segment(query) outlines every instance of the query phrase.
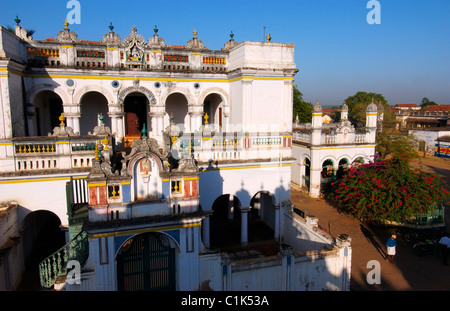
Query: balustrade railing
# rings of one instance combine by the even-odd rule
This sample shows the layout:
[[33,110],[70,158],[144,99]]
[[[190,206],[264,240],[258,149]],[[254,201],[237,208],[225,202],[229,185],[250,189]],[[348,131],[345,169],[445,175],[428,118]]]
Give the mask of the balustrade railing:
[[[367,138],[365,133],[360,133],[353,135],[349,136],[347,141],[344,140],[343,136],[336,134],[329,134],[321,133],[321,144],[328,145],[334,144],[349,143],[353,143],[358,144],[367,142]],[[296,132],[294,131],[292,136],[295,141],[303,142],[307,143],[311,143],[311,134],[303,132]]]
[[68,243],[39,263],[40,282],[42,287],[47,288],[51,288],[59,277],[67,275],[67,266],[70,260],[77,260],[81,266],[87,260],[89,253],[89,247],[88,236],[85,231],[82,231],[77,235]]
[[[92,160],[95,156],[96,144],[104,142],[100,137],[94,136],[89,138],[83,137],[57,138],[31,137],[15,139],[0,144],[0,161],[3,167],[8,167],[8,171],[62,170],[60,169],[88,168],[92,166]],[[292,134],[274,133],[256,133],[230,132],[228,133],[217,133],[207,136],[195,133],[186,133],[182,136],[175,139],[178,151],[182,154],[192,154],[198,161],[221,160],[242,160],[272,158],[277,156],[277,152],[281,152],[283,156],[290,157],[290,150]]]
[[32,137],[23,137],[0,143],[0,161],[7,171],[25,171],[57,169],[69,169],[83,167],[91,167],[92,160],[95,156],[94,152],[96,144],[105,137],[92,136],[88,138],[84,137],[58,138]]

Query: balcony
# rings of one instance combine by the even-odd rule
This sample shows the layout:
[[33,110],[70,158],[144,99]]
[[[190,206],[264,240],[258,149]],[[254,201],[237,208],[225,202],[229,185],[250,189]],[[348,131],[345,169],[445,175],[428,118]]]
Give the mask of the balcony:
[[[106,142],[104,136],[83,136],[55,137],[50,136],[46,137],[23,137],[0,141],[0,162],[3,172],[30,172],[66,170],[75,169],[88,171],[92,166],[92,160],[95,156],[94,152],[96,147],[104,150],[100,153],[107,157],[112,156],[113,145],[110,141]],[[172,137],[172,150],[183,155],[190,154],[199,162],[207,163],[211,161],[236,161],[276,159],[280,157],[287,158],[291,156],[291,149],[292,135],[288,133],[253,133],[233,132],[231,133],[216,133],[212,135],[202,135],[202,133],[185,133],[179,137]]]

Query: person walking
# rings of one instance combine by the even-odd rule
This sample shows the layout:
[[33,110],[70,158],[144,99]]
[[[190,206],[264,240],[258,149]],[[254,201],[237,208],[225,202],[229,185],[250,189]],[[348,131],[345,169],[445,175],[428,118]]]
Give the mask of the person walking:
[[394,261],[394,257],[396,254],[396,246],[397,244],[396,235],[391,235],[388,239],[386,243],[387,251],[387,258],[392,264]]
[[445,234],[444,234],[439,241],[439,243],[441,246],[441,250],[443,258],[443,263],[444,265],[448,265],[448,260],[450,249],[450,238]]

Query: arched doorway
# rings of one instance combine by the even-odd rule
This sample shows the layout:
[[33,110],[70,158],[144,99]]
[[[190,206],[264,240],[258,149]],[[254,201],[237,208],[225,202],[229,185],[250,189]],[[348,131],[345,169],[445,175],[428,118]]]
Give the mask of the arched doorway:
[[47,136],[47,134],[53,131],[54,127],[57,127],[60,123],[59,118],[63,110],[63,102],[59,95],[52,91],[48,90],[45,90],[38,93],[35,97],[33,103],[35,110],[35,128],[33,132],[38,136]]
[[[188,102],[186,98],[183,94],[179,93],[173,93],[168,96],[165,103],[165,110],[167,114],[166,117],[169,123],[172,116],[174,124],[180,126],[180,129],[186,132],[189,128],[188,111]],[[168,122],[166,126],[170,125]]]
[[167,291],[176,289],[175,272],[175,246],[173,241],[167,235],[160,233],[150,232],[136,235],[125,242],[120,249],[116,257],[117,265],[117,278],[118,290],[123,291],[155,291],[162,290]]
[[39,263],[60,248],[66,243],[65,234],[60,228],[61,222],[59,218],[53,212],[41,210],[33,212],[27,215],[24,220],[24,229],[22,238],[25,269],[20,287],[23,290],[31,290],[40,289],[39,270]]
[[215,125],[215,129],[219,131],[222,131],[223,123],[223,102],[224,102],[221,96],[217,94],[210,94],[205,98],[204,103],[204,113],[207,113],[209,117],[208,121],[210,125],[211,124]]
[[305,158],[304,161],[304,174],[302,177],[302,187],[305,187],[309,192],[310,186],[310,160],[309,158]]
[[328,193],[330,189],[331,185],[331,184],[335,179],[334,163],[331,159],[329,159],[324,161],[322,165],[321,180],[321,190],[322,194]]
[[358,157],[353,161],[352,166],[356,167],[357,166],[364,164],[365,162],[363,157]]
[[147,132],[149,131],[150,127],[150,122],[148,113],[149,105],[148,97],[144,94],[139,92],[132,92],[126,96],[124,100],[125,124],[125,138],[126,146],[130,145],[133,140],[137,138],[141,137],[144,126]]
[[250,202],[250,210],[248,216],[248,237],[249,243],[267,240],[273,240],[274,236],[275,220],[275,211],[274,200],[273,196],[269,193],[264,191],[260,191],[254,195]]
[[349,168],[349,160],[345,158],[344,158],[340,160],[338,165],[338,169],[336,173],[336,179],[340,179],[345,175]]
[[233,195],[226,194],[218,197],[214,202],[212,206],[213,213],[211,217],[210,230],[210,242],[211,248],[223,248],[230,247],[234,245],[240,245],[241,235],[241,214],[240,209],[241,205],[239,199]]
[[80,125],[80,135],[88,135],[88,132],[93,132],[93,130],[98,124],[98,117],[101,112],[103,118],[103,122],[106,126],[111,127],[111,122],[108,116],[108,102],[106,97],[102,94],[98,92],[93,91],[85,93],[80,101],[81,110]]

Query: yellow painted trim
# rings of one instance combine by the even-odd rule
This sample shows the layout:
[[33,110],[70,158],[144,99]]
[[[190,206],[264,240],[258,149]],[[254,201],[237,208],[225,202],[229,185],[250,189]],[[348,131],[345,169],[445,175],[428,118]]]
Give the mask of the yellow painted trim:
[[[37,78],[66,79],[81,79],[104,80],[125,80],[134,81],[136,77],[110,76],[89,75],[59,74],[30,74],[24,74],[17,72],[15,73],[24,77]],[[286,77],[263,77],[244,76],[231,79],[201,79],[201,81],[208,82],[222,82],[226,83],[233,82],[241,80],[249,79],[256,80],[273,80],[277,81],[286,80]],[[139,80],[144,81],[156,81],[179,82],[187,82],[198,81],[198,78],[168,78],[156,77],[154,78],[140,77]],[[5,71],[14,72],[10,70],[6,69]]]
[[203,53],[199,52],[191,52],[190,55],[200,55]]
[[70,144],[70,141],[59,141],[57,142],[55,143],[57,144]]
[[9,76],[8,73],[10,73],[20,76],[24,77],[25,75],[22,73],[18,71],[8,68],[0,68],[0,71],[7,72],[7,74],[6,75],[2,74],[1,76],[3,77],[7,77]]
[[8,184],[23,183],[38,182],[57,181],[67,180],[68,182],[70,179],[70,177],[61,177],[59,178],[48,178],[46,179],[42,178],[38,179],[16,180],[6,180],[0,181],[0,184]]
[[61,45],[61,48],[74,48],[74,46],[65,45]]
[[0,74],[0,77],[6,77],[6,78],[10,76],[7,74]]
[[162,182],[166,182],[170,181],[170,179],[161,179]]
[[129,181],[125,182],[122,182],[121,185],[128,185],[132,183]]
[[329,147],[313,148],[312,146],[311,150],[326,150],[343,149],[359,149],[364,148],[368,148],[372,147],[367,145],[365,146],[359,146],[343,147]]
[[[281,164],[275,164],[271,165],[265,165],[249,166],[231,167],[215,168],[207,169],[209,168],[203,169],[201,170],[203,171],[208,171],[227,170],[248,169],[262,168],[279,167],[280,167],[280,165]],[[283,167],[290,167],[293,165],[291,164],[282,164],[281,166]]]
[[151,50],[152,53],[162,53],[162,51],[160,50]]
[[4,146],[13,145],[13,143],[11,142],[7,142],[9,143],[0,143],[0,146]]
[[322,113],[313,113],[312,116],[321,116],[324,114]]
[[377,116],[377,113],[366,113],[366,116]]
[[160,227],[145,229],[135,230],[131,230],[119,232],[106,233],[100,234],[94,234],[89,236],[90,239],[96,238],[107,237],[112,237],[117,236],[134,234],[151,232],[167,230],[179,229],[195,227],[200,227],[202,223],[196,223],[192,224],[189,224],[173,226]]
[[283,138],[292,138],[292,136],[283,136]]
[[211,140],[211,137],[201,137],[203,138],[201,139],[206,141],[207,140]]
[[196,177],[187,177],[189,178],[184,178],[184,180],[197,180],[200,178]]
[[100,183],[96,183],[88,184],[88,187],[93,187],[106,186],[106,182],[102,182]]
[[277,81],[286,80],[294,80],[293,78],[279,77],[267,77],[249,76],[240,76],[242,77],[238,77],[231,79],[227,80],[230,82],[233,82],[241,80],[249,79],[256,80],[279,80]]
[[0,181],[0,184],[7,184],[24,183],[37,182],[56,181],[61,181],[63,180],[70,181],[71,178],[74,179],[84,179],[87,177],[85,176],[75,176],[71,177],[43,178],[31,179],[9,180],[6,180]]
[[107,50],[116,51],[120,50],[117,48],[107,48]]
[[303,145],[295,143],[292,143],[293,146],[301,147],[308,148],[308,146],[307,145]]

